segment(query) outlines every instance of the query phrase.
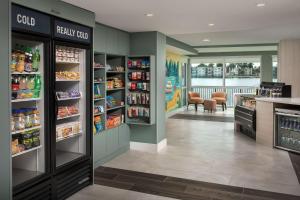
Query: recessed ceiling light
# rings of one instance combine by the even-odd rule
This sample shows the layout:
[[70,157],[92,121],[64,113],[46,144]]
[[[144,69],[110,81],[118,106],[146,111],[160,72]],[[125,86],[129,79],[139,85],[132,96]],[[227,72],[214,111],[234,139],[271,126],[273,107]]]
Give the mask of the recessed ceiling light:
[[201,40],[204,42],[210,42],[210,39],[206,38],[206,39]]
[[211,26],[214,26],[216,24],[211,23],[207,25]]
[[148,17],[153,17],[155,15],[152,13],[148,13],[144,15]]
[[265,3],[259,3],[255,6],[260,7],[264,7],[265,5]]

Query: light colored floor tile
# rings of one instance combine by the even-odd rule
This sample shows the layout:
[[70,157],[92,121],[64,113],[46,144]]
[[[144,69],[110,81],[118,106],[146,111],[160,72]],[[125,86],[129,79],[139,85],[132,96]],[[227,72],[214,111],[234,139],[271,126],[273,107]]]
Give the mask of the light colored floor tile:
[[[228,123],[192,120],[167,119],[167,134],[168,146],[158,153],[148,153],[131,150],[120,156],[105,164],[105,166],[152,173],[209,182],[232,185],[264,190],[294,194],[299,194],[300,186],[290,160],[288,153],[284,151],[270,148],[258,144],[253,140],[239,133],[234,133],[234,128],[233,123]],[[231,116],[233,112],[230,110],[223,113],[219,111],[215,114],[221,116]],[[204,113],[200,110],[196,114],[203,115]],[[188,111],[193,113],[196,111]],[[187,114],[187,111],[182,112]]]
[[94,185],[86,188],[77,193],[68,199],[69,200],[101,200],[152,200],[175,200],[172,198],[170,198],[153,195],[131,191],[120,189],[103,186],[98,185]]

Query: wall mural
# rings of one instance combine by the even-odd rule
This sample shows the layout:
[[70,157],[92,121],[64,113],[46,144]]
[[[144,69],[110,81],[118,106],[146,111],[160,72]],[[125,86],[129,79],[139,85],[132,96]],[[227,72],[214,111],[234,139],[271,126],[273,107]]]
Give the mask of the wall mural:
[[182,65],[185,65],[184,61],[184,57],[180,55],[172,53],[173,52],[167,52],[166,57],[166,81],[165,85],[166,101],[166,111],[168,112],[176,109],[181,107],[182,105],[182,89],[181,91],[182,83]]

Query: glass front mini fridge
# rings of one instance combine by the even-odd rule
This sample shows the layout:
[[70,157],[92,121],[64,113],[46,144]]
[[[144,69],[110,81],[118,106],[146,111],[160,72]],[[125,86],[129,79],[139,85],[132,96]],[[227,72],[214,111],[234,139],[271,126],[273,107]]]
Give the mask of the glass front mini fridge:
[[300,153],[300,111],[298,110],[281,109],[277,108],[276,110],[275,108],[275,114],[274,141],[274,145],[277,149],[278,148],[290,151],[297,153]]

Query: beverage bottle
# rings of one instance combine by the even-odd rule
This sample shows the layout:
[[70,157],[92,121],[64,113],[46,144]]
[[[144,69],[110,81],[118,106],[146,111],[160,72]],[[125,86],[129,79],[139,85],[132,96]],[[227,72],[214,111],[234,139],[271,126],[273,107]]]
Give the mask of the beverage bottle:
[[30,48],[26,48],[25,53],[25,71],[28,72],[32,72],[32,49]]
[[18,92],[20,88],[19,82],[17,77],[12,77],[11,87],[12,93],[12,99],[17,99],[18,95]]
[[32,71],[37,72],[39,70],[40,60],[40,55],[39,50],[40,49],[36,48],[32,56]]
[[41,77],[38,75],[36,75],[34,81],[34,98],[39,98],[40,94],[41,86]]

